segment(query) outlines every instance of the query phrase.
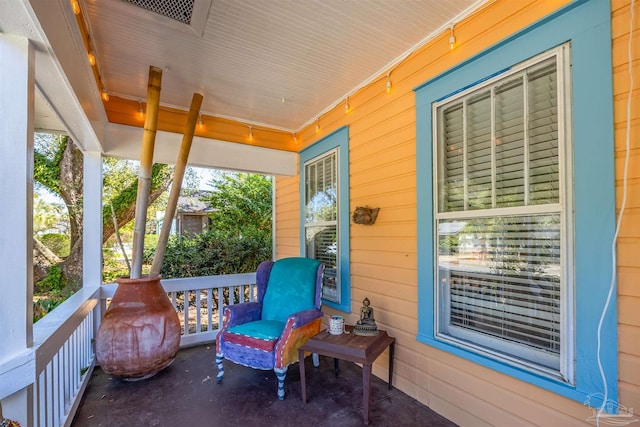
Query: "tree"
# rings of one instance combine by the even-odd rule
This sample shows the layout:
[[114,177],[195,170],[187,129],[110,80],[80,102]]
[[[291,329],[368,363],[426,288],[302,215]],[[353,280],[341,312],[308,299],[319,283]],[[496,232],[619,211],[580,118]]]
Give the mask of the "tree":
[[237,236],[264,235],[271,235],[272,221],[272,191],[271,178],[266,175],[242,173],[224,173],[212,178],[209,184],[215,190],[204,200],[214,209],[210,216],[212,223],[212,227],[222,232]]
[[[218,173],[208,184],[214,189],[210,196],[202,199],[214,209],[210,215],[212,222],[208,232],[187,237],[170,239],[161,269],[161,275],[166,278],[199,276],[254,272],[259,263],[272,257],[272,186],[270,178],[262,175],[241,173]],[[151,250],[146,257],[154,257]]]
[[[83,155],[69,136],[42,134],[37,134],[35,141],[34,164],[34,179],[37,185],[45,188],[62,199],[68,211],[70,248],[69,256],[61,263],[62,278],[71,290],[79,288],[82,277],[82,246],[83,220],[82,216],[83,186]],[[134,173],[123,172],[123,166],[116,166],[114,162],[108,160],[105,165],[104,183],[106,204],[103,210],[103,243],[115,233],[109,203],[113,203],[116,214],[118,226],[122,226],[134,218],[137,183]],[[151,190],[149,200],[150,204],[163,194],[171,183],[172,170],[168,165],[157,164],[153,166]],[[39,256],[40,245],[34,245],[35,256]],[[42,278],[35,270],[33,279],[37,281]],[[45,256],[41,259],[50,260],[51,256]]]

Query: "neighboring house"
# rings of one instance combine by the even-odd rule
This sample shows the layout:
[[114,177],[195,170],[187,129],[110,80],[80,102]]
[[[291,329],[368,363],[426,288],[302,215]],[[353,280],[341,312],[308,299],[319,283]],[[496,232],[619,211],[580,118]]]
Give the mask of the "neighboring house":
[[[280,128],[256,127],[224,117],[206,117],[191,159],[198,165],[275,174],[275,257],[316,256],[328,264],[323,312],[344,315],[347,323],[355,323],[364,297],[370,298],[378,326],[396,338],[394,386],[458,424],[463,426],[588,425],[604,399],[607,408],[640,408],[640,96],[640,5],[629,0],[490,0],[446,31],[438,32],[378,77],[349,93],[347,113],[341,101],[288,134]],[[82,109],[77,99],[99,98],[84,85],[93,75],[79,73],[76,62],[87,54],[71,23],[51,25],[47,6],[70,20],[63,2],[23,1],[38,6],[32,16],[58,49],[52,68],[63,75],[47,87],[47,74],[39,76],[39,87],[50,88],[49,102],[62,98],[78,108],[65,117],[85,151],[86,217],[100,223],[100,156],[138,156],[135,140],[141,135],[137,100],[112,95],[110,101]],[[31,350],[27,308],[17,313],[16,302],[29,300],[28,261],[12,259],[28,227],[21,218],[30,214],[24,195],[29,180],[28,137],[16,130],[16,122],[29,129],[26,105],[33,100],[0,79],[1,133],[16,146],[0,152],[0,177],[22,177],[22,186],[0,186],[0,197],[14,214],[0,215],[3,239],[11,240],[10,249],[0,245],[0,265],[12,286],[0,285],[0,321],[12,322],[12,328],[0,327],[0,337],[12,351],[0,352],[0,369]],[[173,162],[179,125],[189,107],[162,109],[157,161]],[[100,232],[93,229],[84,242],[90,281],[99,282]],[[29,49],[23,37],[10,67],[0,64],[0,72],[17,80],[30,69]],[[353,224],[350,216],[357,205],[381,208],[374,225]],[[293,57],[279,69],[304,74],[305,58]],[[19,398],[28,407],[30,382],[20,377]],[[374,366],[374,375],[387,379],[387,361],[382,357]],[[74,123],[75,118],[100,125],[96,133]],[[259,47],[236,46],[236,50],[255,49],[253,57],[270,56]],[[279,97],[268,106],[273,111],[289,104]],[[625,201],[625,215],[616,233],[616,216]],[[261,38],[277,29],[265,25]],[[196,64],[205,55],[193,49]],[[629,64],[636,85],[630,90]],[[0,52],[7,43],[0,34]],[[19,107],[23,113],[5,117]],[[96,20],[95,31],[107,21]],[[88,2],[96,9],[102,2]]]
[[[184,196],[180,196],[178,200],[174,222],[171,232],[183,236],[205,233],[211,225],[211,220],[208,214],[214,210],[201,200],[208,193],[203,191],[195,195]],[[162,226],[161,220],[157,224],[158,233]]]

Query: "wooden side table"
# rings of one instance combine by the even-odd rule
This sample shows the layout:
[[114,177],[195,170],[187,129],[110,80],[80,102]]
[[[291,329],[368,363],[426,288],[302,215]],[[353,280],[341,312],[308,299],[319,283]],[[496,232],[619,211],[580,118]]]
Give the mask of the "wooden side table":
[[300,372],[302,395],[302,399],[306,404],[306,380],[305,375],[304,352],[310,352],[335,358],[336,376],[338,372],[338,359],[349,361],[362,364],[363,370],[363,416],[364,424],[369,425],[370,388],[372,364],[389,346],[389,376],[388,387],[392,388],[393,365],[395,345],[395,338],[391,337],[384,331],[379,331],[378,336],[360,336],[352,334],[353,326],[345,326],[346,332],[340,335],[333,335],[324,330],[309,339],[304,345],[299,348]]

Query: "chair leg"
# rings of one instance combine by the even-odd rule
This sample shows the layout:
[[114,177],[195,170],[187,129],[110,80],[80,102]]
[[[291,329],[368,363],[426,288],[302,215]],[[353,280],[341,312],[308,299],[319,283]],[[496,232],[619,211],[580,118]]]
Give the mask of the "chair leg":
[[224,373],[223,360],[223,354],[220,354],[216,353],[216,361],[218,369],[217,380],[218,383],[222,382],[223,377]]
[[287,373],[288,367],[283,367],[285,368],[274,368],[278,381],[278,389],[277,391],[279,400],[284,400],[284,386],[285,378]]

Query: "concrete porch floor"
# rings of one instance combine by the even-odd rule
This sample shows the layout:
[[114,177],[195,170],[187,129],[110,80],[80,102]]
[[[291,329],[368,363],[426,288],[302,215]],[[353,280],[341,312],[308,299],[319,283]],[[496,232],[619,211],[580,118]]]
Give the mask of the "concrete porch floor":
[[[227,426],[241,427],[248,426],[362,426],[362,369],[351,362],[340,361],[340,376],[334,376],[333,359],[320,356],[320,367],[314,368],[310,357],[306,358],[307,388],[308,401],[306,405],[301,401],[300,377],[297,363],[290,367],[285,384],[285,400],[278,401],[276,393],[277,384],[274,372],[255,370],[226,361],[223,383],[217,385],[214,344],[199,346],[180,350],[173,364],[152,378],[136,382],[126,382],[110,376],[99,368],[95,369],[72,424],[73,427],[122,426],[132,427],[163,426],[186,426],[190,427]],[[450,427],[455,425],[397,389],[388,390],[387,383],[376,377],[372,377],[370,426],[427,426]]]

